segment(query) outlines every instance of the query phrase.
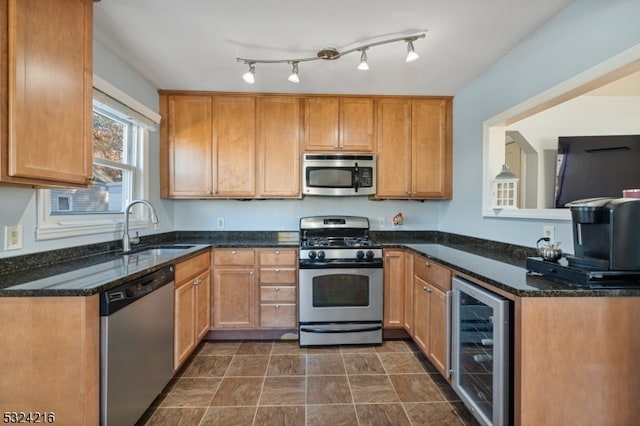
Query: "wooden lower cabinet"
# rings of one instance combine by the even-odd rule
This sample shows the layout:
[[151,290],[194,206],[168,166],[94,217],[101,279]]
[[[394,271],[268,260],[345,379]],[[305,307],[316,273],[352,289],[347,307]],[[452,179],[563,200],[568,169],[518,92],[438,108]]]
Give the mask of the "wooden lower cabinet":
[[210,253],[206,252],[176,265],[175,276],[174,309],[174,371],[178,369],[193,351],[210,328],[211,294]]
[[259,269],[259,328],[297,328],[297,259],[297,249],[262,249],[257,251],[258,255]]
[[383,298],[384,307],[383,326],[386,328],[403,328],[405,320],[405,255],[404,250],[388,250],[384,249],[384,300]]
[[254,249],[220,249],[214,251],[212,310],[212,328],[217,329],[224,329],[229,328],[234,329],[243,328],[248,329],[256,327],[255,304],[255,294]]
[[[100,341],[99,295],[85,297],[0,297],[0,341],[2,345],[0,352],[0,409],[1,413],[24,412],[54,413],[55,425],[99,425]],[[46,415],[40,422],[51,419]]]
[[449,339],[447,335],[450,331],[447,326],[450,313],[447,309],[447,301],[448,293],[451,289],[452,272],[448,269],[439,265],[424,257],[415,255],[413,270],[414,270],[412,294],[413,298],[413,321],[412,328],[410,333],[416,343],[438,370],[445,378],[449,376],[447,369],[448,364],[447,359],[449,355]]

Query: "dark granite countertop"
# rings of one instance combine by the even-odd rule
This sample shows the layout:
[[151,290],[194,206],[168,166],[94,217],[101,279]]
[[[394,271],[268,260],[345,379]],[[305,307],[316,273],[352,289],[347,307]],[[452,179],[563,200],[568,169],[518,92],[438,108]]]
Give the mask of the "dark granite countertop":
[[[252,231],[199,232],[191,231],[178,231],[144,237],[140,248],[161,244],[189,244],[195,247],[173,254],[166,254],[155,256],[131,254],[123,257],[118,241],[0,259],[0,297],[23,296],[87,296],[98,293],[171,264],[177,263],[210,248],[299,247],[297,231],[272,232]],[[386,247],[406,248],[515,296],[526,297],[640,297],[640,288],[582,288],[528,274],[525,267],[526,257],[535,255],[535,249],[435,231],[409,231],[397,232],[371,231],[372,237]]]

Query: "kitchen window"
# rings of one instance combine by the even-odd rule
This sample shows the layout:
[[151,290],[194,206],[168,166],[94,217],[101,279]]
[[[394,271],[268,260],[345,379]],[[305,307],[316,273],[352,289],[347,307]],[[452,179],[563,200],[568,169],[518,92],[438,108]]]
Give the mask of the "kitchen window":
[[[36,239],[41,240],[110,232],[116,233],[115,238],[119,238],[122,231],[123,212],[127,204],[132,200],[147,197],[147,177],[146,156],[149,132],[155,130],[155,125],[160,119],[152,110],[144,114],[137,112],[146,108],[104,81],[94,75],[93,118],[93,187],[87,189],[71,188],[59,188],[39,190],[37,198],[38,212],[38,225],[36,231]],[[138,217],[130,216],[130,229],[145,227],[147,221],[141,210]]]

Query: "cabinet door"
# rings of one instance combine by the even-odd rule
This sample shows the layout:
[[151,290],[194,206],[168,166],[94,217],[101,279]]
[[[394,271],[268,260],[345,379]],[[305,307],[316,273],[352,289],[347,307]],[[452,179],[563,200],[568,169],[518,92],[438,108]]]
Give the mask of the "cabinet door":
[[255,193],[255,184],[256,114],[255,97],[247,96],[214,96],[214,128],[213,137],[215,161],[214,178],[214,195],[222,197],[253,197]]
[[196,278],[194,282],[196,307],[195,308],[195,331],[198,343],[210,329],[211,321],[211,284],[210,271],[206,270]]
[[2,133],[2,161],[0,167],[2,181],[23,183],[66,183],[76,186],[87,186],[92,172],[93,143],[92,138],[92,1],[10,0],[3,2],[2,18],[4,22],[0,61],[3,85],[0,89],[0,128],[7,128]]
[[385,250],[384,263],[384,319],[383,323],[385,327],[403,327],[404,321],[404,299],[405,275],[404,252],[399,250]]
[[429,331],[430,326],[429,322],[430,300],[428,284],[423,279],[418,276],[414,276],[413,289],[413,332],[412,337],[416,343],[424,353],[428,353]]
[[177,369],[188,356],[196,345],[196,335],[194,319],[195,319],[196,293],[192,282],[188,282],[176,289],[174,302],[175,308],[174,314],[175,318],[174,331],[175,329],[174,346],[174,369]]
[[340,102],[338,97],[309,97],[305,99],[304,122],[304,151],[328,151],[335,150],[340,148],[339,128],[340,112]]
[[436,287],[430,287],[430,307],[428,315],[429,329],[430,327],[427,355],[437,369],[447,378],[446,366],[447,348],[447,321],[446,294]]
[[412,335],[413,323],[413,288],[414,266],[414,255],[410,253],[405,253],[405,271],[404,280],[405,284],[404,295],[404,327],[409,334]]
[[452,170],[451,115],[451,102],[447,99],[423,99],[412,101],[412,118],[411,122],[412,144],[411,154],[412,158],[412,185],[413,197],[422,198],[437,198],[446,199],[451,198],[452,192],[451,174]]
[[339,145],[340,149],[347,151],[353,151],[374,152],[374,102],[373,98],[340,98],[340,128]]
[[172,95],[170,96],[161,96],[161,111],[166,114],[163,123],[163,136],[166,130],[166,146],[163,146],[163,165],[164,169],[161,173],[161,191],[163,196],[176,198],[185,197],[210,197],[213,193],[213,181],[212,122],[213,104],[211,96],[194,96]]
[[400,198],[405,199],[410,197],[411,187],[411,103],[410,99],[390,98],[378,99],[377,110],[377,184],[376,198]]
[[265,97],[258,100],[258,196],[264,198],[301,198],[300,181],[300,146],[301,116],[300,99],[295,97]]
[[255,327],[255,294],[256,292],[253,268],[232,268],[216,266],[213,272],[213,328],[251,328]]

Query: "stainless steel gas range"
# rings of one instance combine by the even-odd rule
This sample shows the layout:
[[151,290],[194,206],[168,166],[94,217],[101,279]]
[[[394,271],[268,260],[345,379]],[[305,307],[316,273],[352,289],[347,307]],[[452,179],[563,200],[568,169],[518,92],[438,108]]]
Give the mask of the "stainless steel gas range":
[[366,217],[348,216],[316,216],[300,218],[299,293],[299,341],[301,346],[351,344],[380,344],[382,340],[383,300],[383,270],[382,247],[369,237],[369,222]]

